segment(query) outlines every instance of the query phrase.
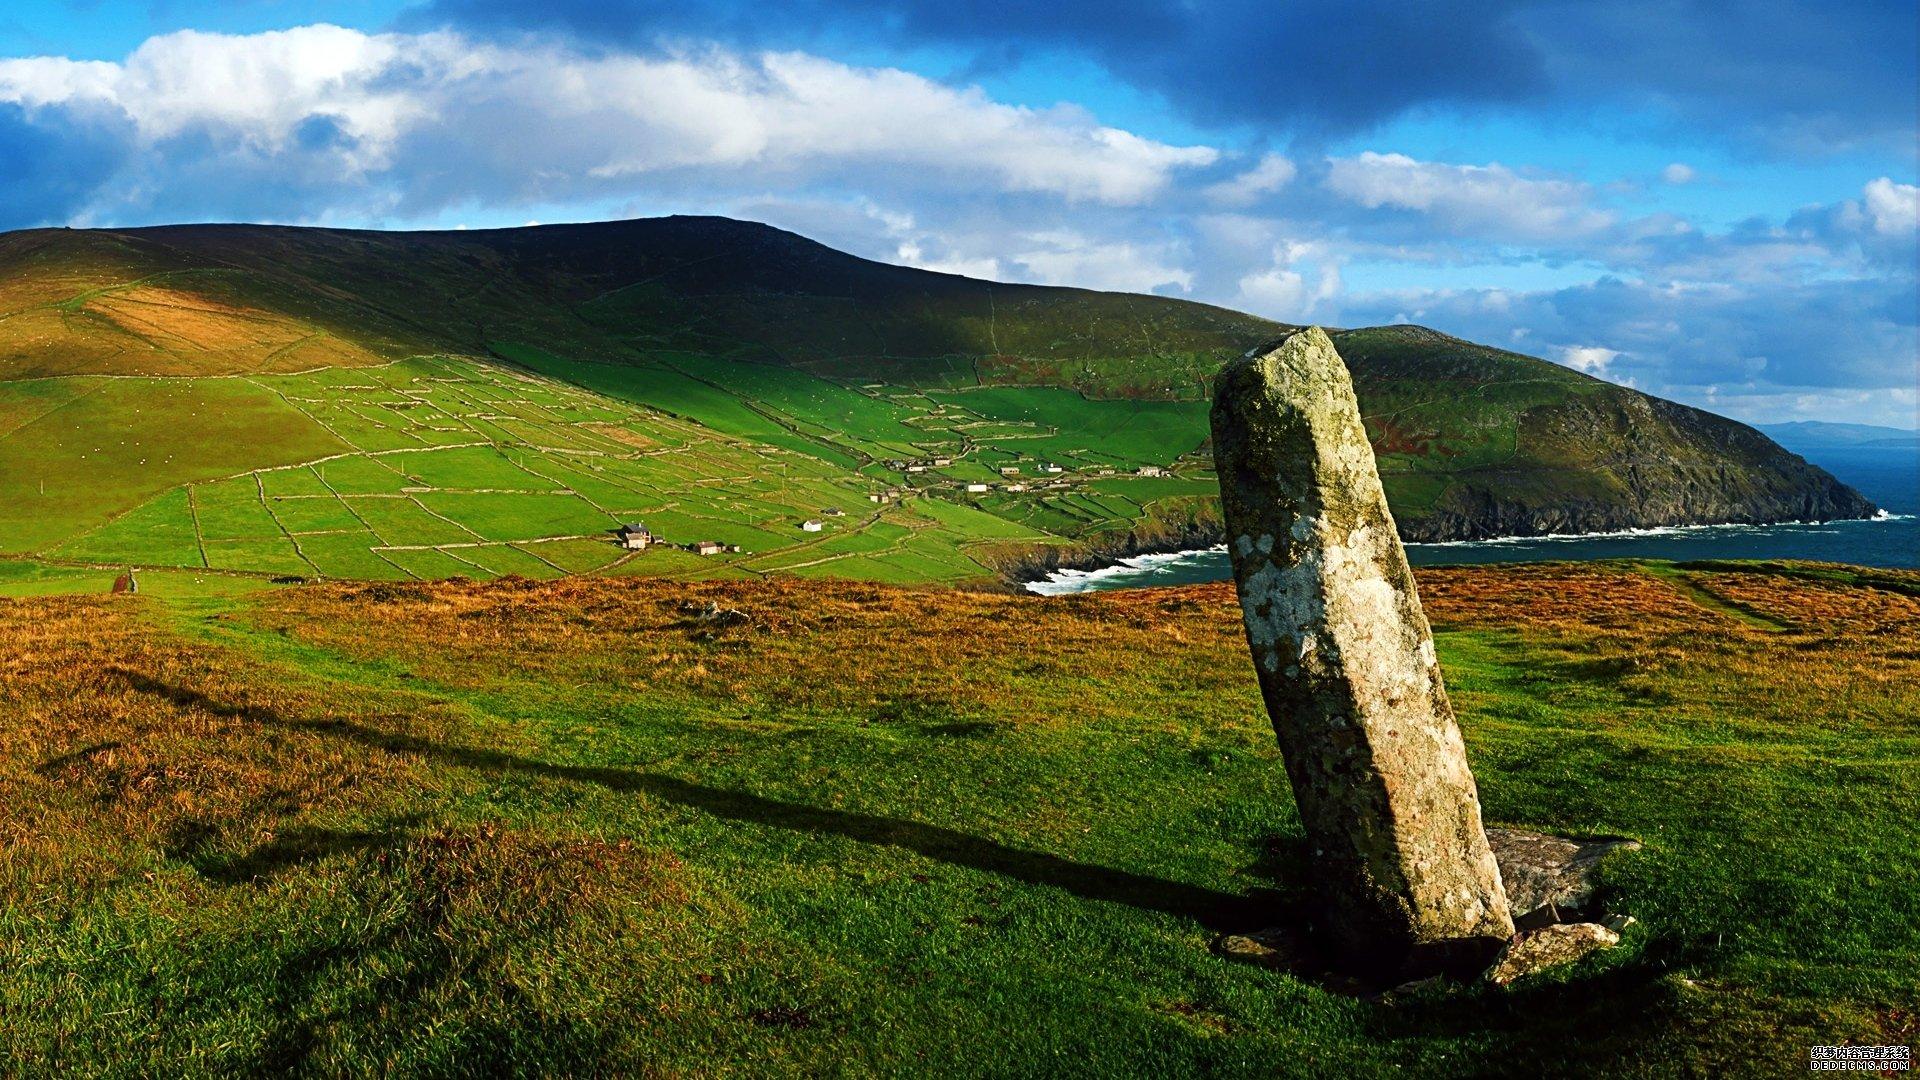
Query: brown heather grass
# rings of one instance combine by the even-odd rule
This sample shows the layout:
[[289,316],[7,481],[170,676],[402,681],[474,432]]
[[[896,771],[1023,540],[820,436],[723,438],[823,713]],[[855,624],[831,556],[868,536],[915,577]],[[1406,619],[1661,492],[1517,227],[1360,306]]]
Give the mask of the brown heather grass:
[[[425,781],[417,765],[399,757],[368,759],[311,732],[263,724],[259,717],[313,708],[312,696],[261,680],[247,666],[188,646],[138,617],[131,605],[93,598],[6,601],[0,628],[0,695],[9,718],[0,731],[0,759],[10,796],[1,822],[17,855],[65,876],[143,851],[231,837],[270,836],[274,823],[292,811],[363,812]],[[442,730],[444,718],[417,715],[390,720],[411,730]],[[213,709],[197,704],[202,698],[246,703]]]
[[[193,644],[153,622],[152,611],[117,598],[0,601],[0,915],[11,931],[0,945],[0,1030],[9,1031],[1,1072],[275,1072],[299,1062],[323,1072],[357,1071],[332,1053],[405,1054],[415,1028],[501,1023],[502,993],[531,1009],[549,987],[583,979],[614,939],[657,936],[671,923],[657,913],[685,902],[678,858],[572,828],[462,819],[446,805],[472,782],[406,747],[458,744],[457,716],[413,701],[400,713],[377,696],[330,693],[272,674],[230,649]],[[339,1007],[395,1025],[328,1051],[316,1047]],[[378,754],[334,735],[343,726],[377,734],[390,748]],[[211,1042],[172,1043],[155,1033],[190,1020]],[[249,964],[277,973],[272,993],[245,977]]]
[[1783,588],[1779,574],[1726,572],[1703,575],[1708,588],[1728,600],[1817,638],[1886,637],[1888,646],[1920,646],[1920,575],[1881,571],[1876,576],[1914,590],[1906,593],[1881,585],[1814,577],[1795,578],[1791,587]]
[[142,275],[153,268],[90,258],[57,272],[0,273],[0,373],[12,378],[87,375],[205,376],[285,373],[319,368],[377,364],[383,360],[357,343],[338,338],[297,317],[221,296],[221,280],[203,273],[170,274],[148,281]]
[[757,583],[575,578],[544,582],[507,578],[484,584],[354,585],[276,593],[254,616],[264,626],[353,656],[400,656],[421,675],[448,685],[474,687],[537,676],[636,692],[669,691],[724,701],[777,701],[787,709],[962,714],[990,711],[1003,720],[1041,725],[1122,715],[1137,709],[1136,690],[1117,678],[1149,671],[1185,694],[1245,692],[1234,650],[1240,631],[1226,611],[1232,597],[1225,586],[1133,591],[1047,602],[992,593],[787,579]]
[[[127,334],[152,344],[136,365],[139,373],[172,375],[263,374],[306,370],[318,367],[349,367],[380,363],[380,359],[355,344],[321,333],[316,327],[264,309],[238,306],[214,297],[178,288],[144,285],[107,293],[87,303],[85,311],[108,321]],[[110,370],[124,374],[125,357]]]
[[[1140,712],[1143,684],[1175,730],[1201,701],[1246,701],[1234,725],[1248,740],[1265,741],[1265,720],[1252,709],[1232,588],[1226,583],[1054,599],[831,582],[698,583],[581,579],[541,582],[507,579],[485,584],[363,585],[278,593],[255,616],[264,626],[350,656],[397,658],[442,685],[478,689],[531,677],[625,693],[733,703],[767,719],[852,712],[878,721],[967,722],[1043,727],[1120,721]],[[1551,564],[1418,570],[1424,603],[1434,626],[1464,635],[1509,632],[1525,635],[1567,686],[1597,679],[1644,706],[1676,706],[1666,724],[1727,725],[1777,735],[1779,725],[1844,725],[1858,716],[1901,717],[1920,678],[1920,599],[1893,590],[1799,574],[1675,570],[1622,564]]]
[[[0,827],[14,879],[81,889],[156,854],[195,859],[241,881],[282,854],[298,855],[312,828],[285,829],[288,822],[407,815],[421,792],[449,787],[449,776],[407,746],[457,744],[457,718],[448,710],[387,711],[378,700],[352,700],[290,685],[223,649],[195,648],[159,630],[125,602],[88,598],[0,601],[0,698],[10,714],[0,733],[5,792]],[[485,821],[427,831],[380,854],[378,866],[415,866],[433,903],[543,912],[604,901],[610,881],[628,886],[674,861],[640,853],[628,842],[513,831]],[[329,734],[342,724],[380,733],[393,752],[372,755]],[[210,856],[223,850],[247,850],[247,859],[223,861]],[[662,882],[662,898],[678,888]]]
[[1809,1042],[1893,1042],[1914,1037],[1920,879],[1911,841],[1920,741],[1919,577],[1831,568],[1606,564],[1424,569],[1417,572],[1492,822],[1639,836],[1648,849],[1607,871],[1611,901],[1644,920],[1622,948],[1583,968],[1505,993],[1477,990],[1375,1006],[1210,954],[1211,936],[1299,903],[1298,827],[1248,669],[1231,587],[1221,584],[1054,599],[836,582],[597,579],[306,586],[233,599],[75,598],[0,602],[0,1020],[11,1072],[110,1074],[1187,1074],[1437,1073],[1773,1074],[1802,1065]]
[[1618,633],[1640,638],[1651,634],[1729,628],[1719,612],[1703,609],[1670,581],[1629,566],[1601,564],[1524,564],[1491,568],[1423,568],[1415,571],[1423,603],[1431,622],[1437,626],[1502,627],[1566,633]]
[[[577,579],[541,582],[509,578],[489,583],[348,585],[275,594],[255,618],[279,632],[361,656],[402,656],[422,673],[452,685],[480,685],[503,676],[498,660],[511,656],[513,679],[534,674],[639,689],[665,689],[739,701],[770,699],[820,709],[934,700],[959,710],[1004,703],[1016,689],[1036,706],[1020,719],[1042,724],[1060,718],[1048,678],[1071,676],[1075,720],[1122,714],[1138,705],[1129,694],[1102,693],[1120,675],[1167,671],[1166,683],[1199,693],[1243,691],[1237,611],[1229,583],[1128,591],[1046,600],[988,593],[784,579],[760,583]],[[1482,568],[1424,568],[1416,572],[1429,618],[1440,629],[1521,631],[1595,654],[1638,653],[1643,667],[1666,653],[1682,656],[1721,650],[1747,657],[1757,670],[1831,638],[1830,627],[1843,627],[1846,640],[1901,635],[1920,607],[1914,598],[1832,582],[1755,574],[1657,574],[1629,565],[1551,564]],[[1829,655],[1810,667],[1848,669],[1889,660],[1887,650],[1862,646],[1867,651]],[[1730,608],[1738,603],[1807,629],[1774,636]]]

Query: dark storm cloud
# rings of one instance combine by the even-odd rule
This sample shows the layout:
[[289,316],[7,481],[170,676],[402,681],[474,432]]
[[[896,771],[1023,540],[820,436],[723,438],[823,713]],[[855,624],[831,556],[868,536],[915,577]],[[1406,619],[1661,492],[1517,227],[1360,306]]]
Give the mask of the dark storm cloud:
[[1790,153],[1870,146],[1913,154],[1920,19],[1912,0],[1743,0],[1733,3],[1698,0],[1629,0],[1611,3],[1540,4],[1521,18],[1530,36],[1539,41],[1561,88],[1571,96],[1603,101],[1609,96],[1662,108],[1708,132],[1735,133],[1771,150]]
[[1908,0],[1750,0],[1740,3],[1664,0],[1606,4],[1536,0],[1422,0],[1361,6],[1343,0],[1178,2],[1167,0],[1065,0],[1041,4],[995,0],[811,0],[774,7],[729,0],[687,5],[634,0],[429,0],[404,20],[414,27],[445,24],[493,32],[567,30],[588,43],[641,45],[677,35],[779,47],[840,40],[941,44],[971,50],[983,65],[1041,50],[1086,55],[1126,82],[1156,92],[1202,121],[1253,124],[1307,134],[1353,131],[1419,108],[1495,108],[1548,116],[1624,106],[1646,109],[1681,128],[1785,152],[1899,144],[1910,154],[1916,38],[1914,9]]

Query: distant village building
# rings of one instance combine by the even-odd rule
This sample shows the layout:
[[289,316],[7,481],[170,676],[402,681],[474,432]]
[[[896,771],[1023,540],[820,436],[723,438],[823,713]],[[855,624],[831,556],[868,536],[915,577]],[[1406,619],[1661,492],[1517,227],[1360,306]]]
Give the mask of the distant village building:
[[952,459],[948,457],[936,457],[931,460],[934,467],[946,467],[952,465]]
[[1020,474],[1020,468],[1017,466],[1003,466],[999,468],[999,473],[1003,476],[1013,476]]
[[822,531],[824,527],[824,523],[817,519],[809,519],[801,523],[801,529],[806,532],[818,532]]
[[989,490],[989,486],[984,483],[970,483],[966,485],[966,491],[970,493],[982,493]]
[[643,524],[636,522],[621,525],[617,532],[622,546],[629,550],[644,550],[654,542],[655,538]]
[[718,554],[726,550],[726,546],[717,541],[709,540],[701,540],[691,545],[691,549],[696,555],[707,556]]
[[1023,483],[1013,483],[1005,486],[1004,490],[1011,493],[1023,492],[1028,490],[1027,485]]
[[1048,462],[1040,467],[1040,471],[1044,473],[1055,474],[1062,473],[1065,469],[1057,463]]
[[1105,467],[1096,470],[1096,476],[1111,476],[1115,474],[1115,470],[1110,467]]
[[907,466],[904,471],[908,473],[921,473],[926,471],[927,466],[916,463]]
[[821,510],[822,515],[828,517],[840,517],[845,515],[845,511],[837,507],[828,507]]
[[867,495],[868,501],[875,503],[883,503],[891,500],[891,496],[881,493],[871,493]]
[[1154,465],[1141,466],[1138,470],[1138,475],[1144,477],[1159,477],[1165,475],[1165,471],[1162,467]]

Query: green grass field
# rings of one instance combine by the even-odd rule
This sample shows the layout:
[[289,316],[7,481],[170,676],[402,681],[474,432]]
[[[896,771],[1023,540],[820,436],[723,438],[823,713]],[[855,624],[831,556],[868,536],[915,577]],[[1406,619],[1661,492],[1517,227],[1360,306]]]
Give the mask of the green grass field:
[[[1621,948],[1510,988],[1442,987],[1379,1002],[1215,954],[1216,936],[1292,920],[1311,899],[1297,820],[1226,584],[1056,599],[789,581],[688,584],[617,580],[225,589],[254,579],[156,571],[141,596],[0,600],[0,698],[15,721],[0,732],[0,971],[9,1067],[31,1075],[472,1073],[774,1075],[1780,1075],[1804,1070],[1809,1044],[1912,1043],[1920,1010],[1920,856],[1916,856],[1920,578],[1853,571],[1620,565],[1422,570],[1419,576],[1490,821],[1574,835],[1628,834],[1647,846],[1604,869],[1607,907],[1638,917]],[[745,620],[703,620],[709,602]],[[0,593],[24,575],[6,563]]]
[[[500,347],[523,367],[448,357],[420,357],[385,365],[239,378],[69,379],[0,383],[0,481],[19,497],[0,512],[9,553],[67,565],[201,568],[263,575],[374,580],[596,573],[686,575],[690,567],[664,550],[627,559],[613,541],[617,524],[640,519],[672,545],[714,539],[743,551],[700,563],[691,573],[793,574],[918,583],[990,579],[996,570],[968,553],[975,543],[1057,543],[1139,522],[1156,499],[1191,493],[1209,480],[1076,476],[1102,493],[964,494],[964,483],[999,478],[998,463],[1033,459],[1034,443],[1082,446],[1080,454],[1046,451],[1070,464],[1174,459],[1193,440],[1165,426],[1192,406],[1085,399],[1058,391],[1075,428],[1059,433],[1014,412],[1028,391],[982,391],[965,396],[1004,414],[992,417],[916,392],[886,396],[838,385],[795,370],[687,355],[644,366],[569,363],[525,347]],[[887,470],[881,459],[953,455],[955,465],[908,477]],[[890,484],[908,484],[910,498],[880,506],[867,498]],[[826,535],[802,534],[799,522],[839,508]],[[1001,434],[983,443],[974,431],[991,422]]]

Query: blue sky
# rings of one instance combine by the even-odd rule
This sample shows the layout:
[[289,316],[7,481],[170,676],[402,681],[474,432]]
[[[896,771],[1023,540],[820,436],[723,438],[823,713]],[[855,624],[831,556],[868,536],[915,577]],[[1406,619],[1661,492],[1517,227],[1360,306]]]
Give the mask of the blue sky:
[[383,228],[480,227],[683,212],[721,213],[767,221],[870,257],[993,278],[1155,292],[1238,307],[1280,319],[1350,325],[1409,320],[1546,358],[1753,422],[1818,419],[1916,426],[1916,333],[1916,20],[1911,1],[1502,0],[1355,5],[1324,0],[1059,0],[1043,5],[972,0],[805,0],[781,5],[645,0],[27,0],[0,11],[0,228],[238,219]]

